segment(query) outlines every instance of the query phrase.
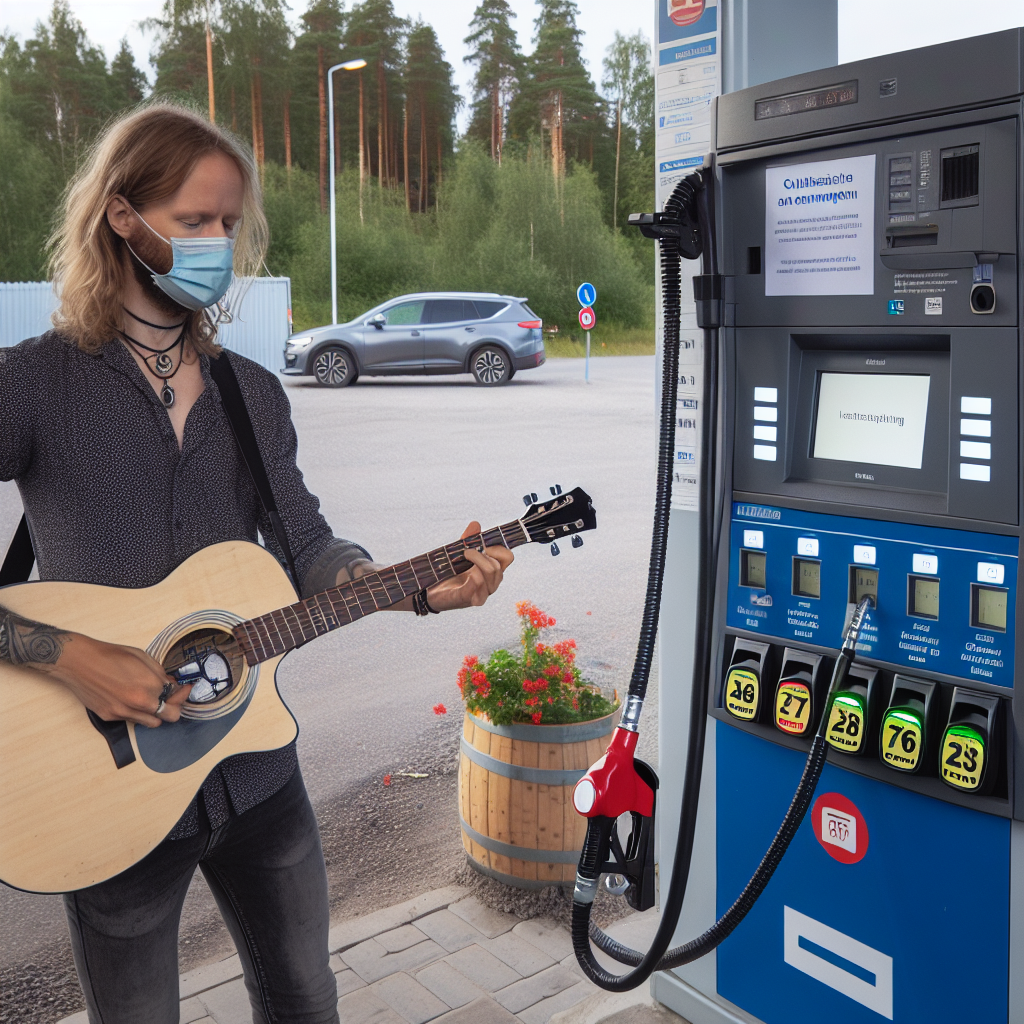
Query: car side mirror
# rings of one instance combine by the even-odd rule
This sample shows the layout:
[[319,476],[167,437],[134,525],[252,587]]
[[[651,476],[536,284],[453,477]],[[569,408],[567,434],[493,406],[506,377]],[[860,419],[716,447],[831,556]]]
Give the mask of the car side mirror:
[[370,321],[377,330],[382,330],[387,321],[386,317],[381,313],[377,313]]

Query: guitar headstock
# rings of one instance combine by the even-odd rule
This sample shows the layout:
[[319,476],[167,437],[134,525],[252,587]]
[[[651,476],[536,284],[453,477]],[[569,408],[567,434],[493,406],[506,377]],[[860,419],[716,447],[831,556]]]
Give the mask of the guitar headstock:
[[590,496],[578,487],[569,492],[555,495],[548,500],[531,504],[519,521],[528,534],[531,542],[552,543],[558,539],[596,529],[596,515]]

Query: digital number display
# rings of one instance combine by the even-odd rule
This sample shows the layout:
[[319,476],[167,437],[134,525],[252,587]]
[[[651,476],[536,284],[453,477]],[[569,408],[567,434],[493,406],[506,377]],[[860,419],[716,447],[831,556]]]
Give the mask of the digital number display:
[[741,553],[741,577],[740,582],[742,586],[758,589],[766,589],[766,553],[758,551],[752,551],[743,549]]
[[972,588],[972,620],[971,625],[976,628],[989,629],[1005,633],[1007,626],[1008,593],[1006,589],[974,584]]
[[939,616],[939,604],[940,582],[938,578],[932,577],[909,576],[909,600],[908,614],[916,617],[937,620]]
[[878,603],[878,584],[879,570],[857,566],[851,566],[850,603],[857,604],[866,596],[871,596],[874,601],[876,608]]
[[850,104],[858,102],[858,80],[853,80],[819,89],[786,94],[755,101],[755,120],[761,120],[824,108]]
[[793,595],[815,598],[820,598],[820,561],[794,558],[793,583]]

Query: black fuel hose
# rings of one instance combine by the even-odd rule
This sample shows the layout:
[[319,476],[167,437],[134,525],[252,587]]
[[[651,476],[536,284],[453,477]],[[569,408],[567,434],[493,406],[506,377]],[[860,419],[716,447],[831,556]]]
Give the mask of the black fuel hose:
[[[699,608],[697,616],[687,754],[677,846],[661,920],[649,950],[644,954],[618,943],[591,922],[592,903],[573,901],[572,942],[580,967],[592,982],[609,991],[626,991],[640,985],[656,970],[668,970],[696,960],[719,945],[741,922],[765,888],[804,819],[827,756],[826,729],[833,696],[843,684],[854,657],[857,638],[871,599],[863,598],[851,618],[798,787],[777,834],[750,881],[728,911],[701,936],[675,949],[667,950],[680,916],[689,874],[701,782],[713,636],[711,607]],[[664,321],[664,359],[661,428],[655,517],[645,610],[628,697],[637,700],[637,715],[646,691],[654,645],[663,579],[671,493],[678,354],[681,277],[679,244],[670,238],[661,238],[661,254]],[[704,328],[703,425],[701,447],[698,595],[712,594],[717,555],[716,527],[725,506],[717,491],[718,328]],[[663,213],[677,216],[680,222],[699,223],[703,240],[703,270],[717,279],[717,258],[712,220],[714,172],[691,176],[678,184]],[[614,820],[592,818],[580,860],[579,875],[592,880],[598,878]],[[598,963],[590,946],[590,939],[610,957],[634,968],[623,975],[612,975]]]

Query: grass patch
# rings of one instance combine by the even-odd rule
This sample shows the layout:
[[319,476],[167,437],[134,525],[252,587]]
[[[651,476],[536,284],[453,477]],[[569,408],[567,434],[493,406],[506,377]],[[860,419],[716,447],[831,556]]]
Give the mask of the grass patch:
[[[655,334],[653,329],[639,328],[621,328],[614,324],[604,327],[598,326],[591,334],[591,356],[655,355]],[[545,336],[546,355],[550,358],[573,357],[584,357],[586,353],[586,338],[582,332],[568,333]]]

